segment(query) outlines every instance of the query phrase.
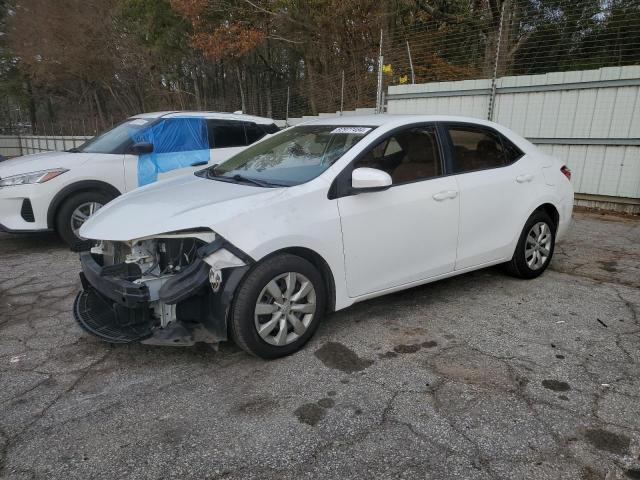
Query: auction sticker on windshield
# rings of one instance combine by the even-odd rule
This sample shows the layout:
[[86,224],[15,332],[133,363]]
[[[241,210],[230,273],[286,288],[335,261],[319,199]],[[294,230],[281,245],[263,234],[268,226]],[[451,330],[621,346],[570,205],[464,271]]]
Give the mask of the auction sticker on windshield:
[[373,129],[369,127],[339,127],[330,132],[330,134],[359,134],[363,135],[367,133]]

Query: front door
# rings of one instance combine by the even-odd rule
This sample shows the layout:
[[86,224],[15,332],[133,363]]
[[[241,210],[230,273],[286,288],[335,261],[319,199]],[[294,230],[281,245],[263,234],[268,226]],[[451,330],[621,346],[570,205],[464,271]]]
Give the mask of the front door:
[[348,292],[351,298],[415,282],[451,272],[454,268],[458,233],[458,214],[459,202],[456,179],[451,176],[442,176],[443,165],[437,133],[433,125],[407,128],[380,142],[355,164],[353,168],[364,167],[376,168],[389,172],[394,183],[388,190],[345,196],[337,200],[341,220]]

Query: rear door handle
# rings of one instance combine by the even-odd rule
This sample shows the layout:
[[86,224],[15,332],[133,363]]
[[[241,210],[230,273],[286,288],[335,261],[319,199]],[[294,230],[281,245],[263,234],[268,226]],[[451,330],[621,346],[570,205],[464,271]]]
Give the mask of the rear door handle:
[[447,190],[449,191],[445,191],[439,192],[433,195],[433,199],[437,201],[443,201],[447,199],[453,199],[457,197],[458,192],[453,190]]
[[529,174],[524,174],[516,177],[516,181],[519,183],[522,183],[529,182],[533,179],[533,175]]

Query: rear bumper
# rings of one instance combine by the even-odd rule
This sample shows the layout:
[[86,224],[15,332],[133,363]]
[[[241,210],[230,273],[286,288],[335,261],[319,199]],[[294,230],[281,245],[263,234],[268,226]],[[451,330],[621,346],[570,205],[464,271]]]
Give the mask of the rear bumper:
[[573,195],[566,197],[560,202],[559,209],[559,222],[556,234],[556,240],[559,241],[563,239],[566,235],[571,224],[572,220],[572,215],[573,209],[574,199]]

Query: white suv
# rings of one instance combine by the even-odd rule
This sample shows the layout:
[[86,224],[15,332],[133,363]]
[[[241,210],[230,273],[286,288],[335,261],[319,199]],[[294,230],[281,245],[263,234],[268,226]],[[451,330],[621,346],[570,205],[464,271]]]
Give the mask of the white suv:
[[355,302],[492,265],[504,264],[509,272],[524,279],[539,276],[551,262],[556,240],[564,235],[570,223],[573,201],[570,172],[560,161],[541,152],[528,141],[495,123],[464,117],[379,115],[359,117],[325,118],[285,130],[242,151],[222,165],[146,187],[116,199],[90,219],[81,229],[82,236],[99,241],[92,249],[81,253],[83,291],[77,297],[73,311],[82,328],[109,342],[139,341],[155,344],[188,345],[198,341],[216,343],[231,338],[246,351],[268,359],[292,353],[310,338],[324,314],[347,307]]
[[43,231],[55,229],[66,242],[73,246],[79,239],[78,230],[87,218],[106,203],[123,193],[157,180],[192,172],[208,164],[219,164],[266,135],[276,133],[278,129],[271,119],[238,114],[198,112],[161,112],[138,115],[95,137],[80,147],[66,152],[49,152],[15,158],[0,163],[0,231],[12,233]]

